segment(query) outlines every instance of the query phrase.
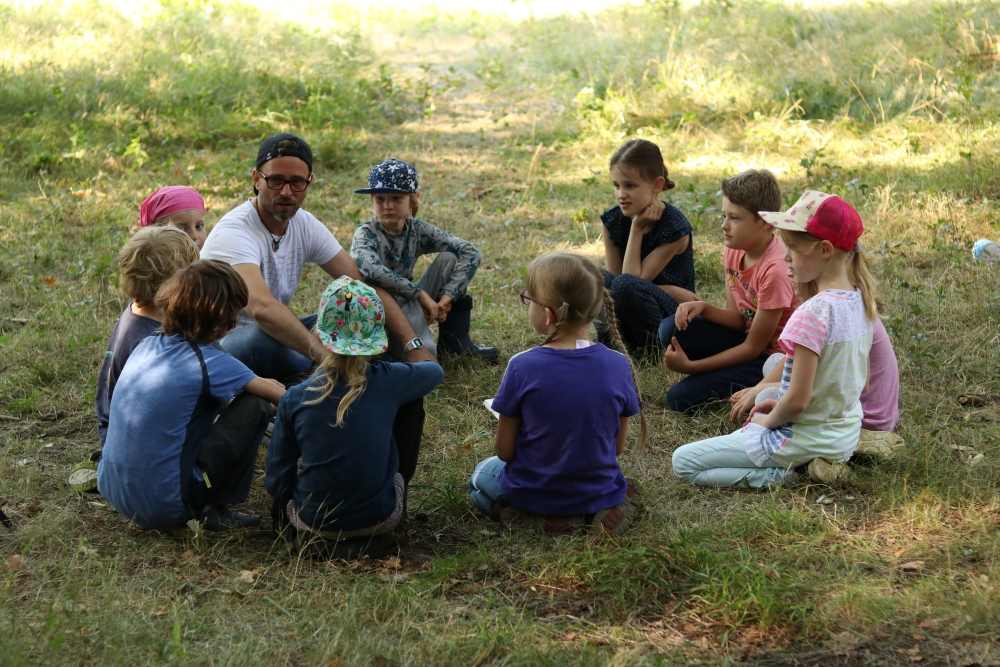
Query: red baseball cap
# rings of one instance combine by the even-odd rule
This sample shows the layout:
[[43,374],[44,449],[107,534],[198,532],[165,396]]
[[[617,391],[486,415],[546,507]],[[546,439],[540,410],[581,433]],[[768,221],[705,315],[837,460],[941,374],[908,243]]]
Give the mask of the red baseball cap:
[[806,232],[821,240],[827,240],[835,247],[846,252],[859,251],[857,243],[864,230],[860,216],[857,211],[840,197],[817,191],[810,190],[805,192],[789,210],[784,212],[759,212],[760,217],[769,223],[781,229]]

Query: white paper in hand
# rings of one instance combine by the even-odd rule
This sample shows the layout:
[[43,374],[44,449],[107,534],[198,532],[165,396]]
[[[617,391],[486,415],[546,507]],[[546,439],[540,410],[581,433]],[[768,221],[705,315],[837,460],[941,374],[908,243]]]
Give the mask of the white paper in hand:
[[493,400],[495,399],[486,399],[483,403],[486,408],[494,417],[498,419],[500,418],[500,414],[492,408]]

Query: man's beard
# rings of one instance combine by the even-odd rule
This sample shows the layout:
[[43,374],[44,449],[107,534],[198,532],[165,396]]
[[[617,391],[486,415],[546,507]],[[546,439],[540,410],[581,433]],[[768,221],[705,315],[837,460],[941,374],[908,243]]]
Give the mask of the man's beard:
[[[300,205],[293,199],[286,201],[279,201],[271,200],[260,196],[261,203],[272,218],[279,222],[286,223],[296,214],[299,209]],[[294,207],[290,214],[279,214],[275,208],[275,204],[290,205]]]

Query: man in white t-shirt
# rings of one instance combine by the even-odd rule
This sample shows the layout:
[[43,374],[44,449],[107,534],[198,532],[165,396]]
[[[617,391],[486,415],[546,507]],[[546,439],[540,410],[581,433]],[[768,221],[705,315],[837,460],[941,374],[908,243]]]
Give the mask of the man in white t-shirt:
[[[317,263],[332,279],[344,276],[361,279],[356,262],[319,220],[301,207],[313,178],[311,152],[305,141],[295,135],[284,133],[266,139],[260,147],[252,177],[256,196],[230,211],[216,223],[201,252],[202,259],[219,259],[231,264],[245,280],[250,292],[249,303],[240,316],[240,325],[220,342],[223,347],[260,376],[281,379],[306,371],[325,357],[326,351],[312,331],[317,316],[296,317],[287,306],[298,287],[305,263]],[[434,358],[422,346],[394,299],[380,288],[376,289],[384,303],[387,328],[398,340],[406,341],[406,360],[412,362]]]
[[[301,208],[313,179],[311,150],[305,141],[295,135],[283,133],[265,139],[259,149],[252,177],[256,197],[231,210],[216,223],[201,252],[201,259],[220,259],[232,265],[249,286],[249,303],[240,316],[240,325],[220,341],[223,348],[261,377],[282,379],[307,371],[328,354],[312,330],[318,317],[314,314],[299,319],[287,306],[297,289],[305,263],[316,263],[333,279],[344,276],[362,280],[356,262],[317,218]],[[408,483],[415,467],[424,416],[422,399],[400,408],[393,428],[400,456],[400,473]],[[404,343],[405,361],[435,360],[416,335],[393,297],[380,287],[375,288],[383,303],[388,333]]]

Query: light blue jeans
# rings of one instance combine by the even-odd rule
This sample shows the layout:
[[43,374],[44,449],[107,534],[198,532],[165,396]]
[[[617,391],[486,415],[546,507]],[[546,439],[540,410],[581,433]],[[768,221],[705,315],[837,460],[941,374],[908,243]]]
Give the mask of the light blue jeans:
[[[261,329],[257,323],[251,323],[235,329],[220,341],[224,350],[243,363],[258,376],[280,380],[309,370],[314,364],[312,359],[286,347]],[[314,314],[299,319],[303,326],[310,331],[315,327],[318,317]]]
[[782,485],[788,472],[797,464],[793,461],[784,461],[783,457],[772,457],[758,468],[747,456],[742,431],[738,430],[732,433],[684,445],[673,452],[672,460],[674,473],[683,480],[698,486],[725,487],[740,485],[757,488]]
[[480,462],[475,468],[469,481],[469,494],[472,501],[486,516],[491,517],[490,508],[493,501],[505,506],[510,505],[502,491],[499,482],[499,476],[506,464],[497,457],[494,456]]

